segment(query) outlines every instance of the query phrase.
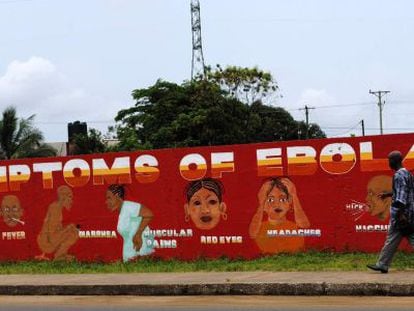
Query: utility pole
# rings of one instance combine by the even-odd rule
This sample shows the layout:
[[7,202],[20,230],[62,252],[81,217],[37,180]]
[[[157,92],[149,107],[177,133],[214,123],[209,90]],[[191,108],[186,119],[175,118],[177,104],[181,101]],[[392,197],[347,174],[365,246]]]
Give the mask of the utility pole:
[[305,124],[306,122],[306,139],[310,138],[309,137],[309,110],[314,109],[316,108],[312,107],[308,107],[306,104],[305,107],[298,110],[305,110],[305,115],[306,119]]
[[380,133],[382,136],[383,132],[383,124],[382,117],[383,105],[385,104],[385,100],[383,103],[382,99],[382,95],[385,95],[391,92],[389,91],[380,91],[382,90],[377,91],[373,91],[369,90],[369,94],[375,95],[378,99],[378,103],[380,118]]
[[362,132],[362,136],[365,136],[365,129],[364,122],[363,118],[360,122],[361,124]]

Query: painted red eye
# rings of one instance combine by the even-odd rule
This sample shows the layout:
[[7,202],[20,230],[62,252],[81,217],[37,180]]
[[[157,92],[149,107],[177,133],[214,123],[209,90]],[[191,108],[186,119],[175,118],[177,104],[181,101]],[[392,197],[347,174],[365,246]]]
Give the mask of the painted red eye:
[[342,159],[343,158],[341,154],[335,154],[332,158],[334,162],[340,162]]

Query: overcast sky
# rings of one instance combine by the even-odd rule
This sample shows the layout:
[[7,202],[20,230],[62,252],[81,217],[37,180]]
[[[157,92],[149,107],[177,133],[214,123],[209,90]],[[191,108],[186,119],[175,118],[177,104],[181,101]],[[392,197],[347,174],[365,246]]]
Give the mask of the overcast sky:
[[[367,134],[379,134],[379,115],[376,97],[369,94],[369,89],[392,91],[385,97],[384,115],[384,133],[414,131],[414,1],[404,0],[200,0],[201,7],[203,50],[206,64],[216,65],[256,66],[272,73],[279,84],[281,96],[272,104],[284,107],[299,121],[306,117],[300,108],[306,105],[316,108],[310,112],[310,121],[318,123],[329,136],[347,136],[351,133],[361,134],[360,120],[364,119]],[[159,78],[179,83],[191,77],[191,29],[190,0],[0,0],[0,110],[11,105],[16,106],[20,118],[36,114],[36,124],[44,133],[47,141],[67,141],[67,123],[77,120],[86,121],[89,126],[105,132],[108,125],[113,125],[117,111],[132,106],[131,90],[150,86]]]

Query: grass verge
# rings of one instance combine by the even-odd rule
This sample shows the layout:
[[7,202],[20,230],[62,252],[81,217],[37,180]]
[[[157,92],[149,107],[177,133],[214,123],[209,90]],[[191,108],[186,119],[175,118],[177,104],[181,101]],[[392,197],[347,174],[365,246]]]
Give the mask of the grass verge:
[[[202,259],[191,261],[167,260],[160,260],[149,258],[144,258],[135,262],[125,263],[120,262],[110,263],[91,263],[73,262],[69,263],[61,262],[6,262],[0,263],[0,274],[42,274],[75,273],[79,274],[90,273],[115,273],[168,272],[227,271],[346,271],[362,271],[366,270],[366,264],[375,262],[378,254],[350,253],[308,252],[293,255],[283,254],[271,256],[250,260],[221,258],[212,260]],[[394,259],[392,268],[396,270],[409,270],[414,269],[414,254],[398,252]]]

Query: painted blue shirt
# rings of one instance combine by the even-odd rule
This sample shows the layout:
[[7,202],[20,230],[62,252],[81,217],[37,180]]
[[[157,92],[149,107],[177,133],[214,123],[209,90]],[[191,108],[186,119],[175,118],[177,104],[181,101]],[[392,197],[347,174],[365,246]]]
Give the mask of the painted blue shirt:
[[119,234],[123,237],[123,261],[125,262],[137,256],[142,256],[151,254],[154,251],[153,246],[153,237],[150,235],[148,226],[143,230],[142,235],[142,245],[138,252],[134,248],[133,239],[141,223],[142,217],[138,215],[140,214],[141,204],[135,202],[129,201],[124,201],[121,207],[118,219],[117,230]]

